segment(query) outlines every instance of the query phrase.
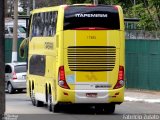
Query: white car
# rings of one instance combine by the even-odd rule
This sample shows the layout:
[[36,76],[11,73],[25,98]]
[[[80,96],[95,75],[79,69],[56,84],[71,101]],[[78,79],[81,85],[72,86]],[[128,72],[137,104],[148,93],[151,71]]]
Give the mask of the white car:
[[[13,26],[9,25],[5,25],[5,38],[13,38]],[[18,34],[18,38],[26,38],[26,28],[24,26],[20,25],[19,25],[17,29]]]
[[17,91],[22,92],[24,88],[25,90],[26,88],[26,79],[27,67],[25,62],[14,62],[12,63],[6,63],[5,66],[5,86],[8,91],[10,94],[15,92],[15,90],[19,90]]

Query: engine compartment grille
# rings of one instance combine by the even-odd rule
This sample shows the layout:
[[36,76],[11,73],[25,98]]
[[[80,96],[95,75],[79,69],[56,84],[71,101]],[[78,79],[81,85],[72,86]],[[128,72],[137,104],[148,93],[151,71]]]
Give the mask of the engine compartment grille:
[[69,67],[71,71],[112,71],[114,69],[116,57],[116,47],[114,46],[72,46],[68,47],[68,61]]

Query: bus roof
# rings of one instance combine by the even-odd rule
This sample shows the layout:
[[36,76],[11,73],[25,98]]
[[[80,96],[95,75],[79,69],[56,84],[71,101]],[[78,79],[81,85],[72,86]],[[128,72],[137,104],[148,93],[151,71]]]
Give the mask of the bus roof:
[[44,12],[55,10],[57,10],[61,8],[65,9],[67,7],[80,7],[84,6],[85,8],[85,6],[92,7],[97,7],[95,6],[100,7],[100,6],[105,7],[114,7],[118,8],[121,6],[117,5],[108,5],[100,4],[96,5],[92,4],[75,4],[69,5],[65,4],[63,5],[55,6],[47,7],[39,8],[32,10],[31,14],[32,12],[32,14],[42,12],[46,11]]

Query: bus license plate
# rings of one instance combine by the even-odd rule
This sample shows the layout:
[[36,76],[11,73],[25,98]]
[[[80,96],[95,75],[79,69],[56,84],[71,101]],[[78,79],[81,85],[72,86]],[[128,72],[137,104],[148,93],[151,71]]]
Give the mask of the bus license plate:
[[97,97],[97,93],[86,93],[86,97]]

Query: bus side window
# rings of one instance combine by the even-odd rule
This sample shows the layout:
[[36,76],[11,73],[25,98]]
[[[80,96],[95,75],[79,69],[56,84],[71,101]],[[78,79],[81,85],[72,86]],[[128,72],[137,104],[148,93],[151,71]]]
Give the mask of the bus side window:
[[43,27],[41,26],[42,24],[41,20],[42,22],[40,15],[40,13],[33,15],[32,29],[32,37],[41,36],[42,36],[42,31]]
[[55,33],[54,30],[55,32],[54,27],[55,29],[54,25],[55,27],[54,23],[55,19],[58,19],[56,18],[55,17],[55,13],[57,12],[43,12],[45,13],[41,13],[41,22],[42,32],[42,36],[46,37],[50,36],[54,36]]
[[46,12],[45,11],[44,16],[45,16],[44,23],[43,36],[49,36],[47,35],[48,33],[48,13]]
[[50,36],[54,36],[56,34],[56,30],[57,18],[57,12],[53,11],[55,12],[50,12],[46,15],[48,15],[47,18],[48,18],[46,26],[47,30],[47,35]]
[[53,25],[51,24],[53,24],[52,20],[53,14],[53,12],[50,12],[48,16],[48,20],[49,24],[48,29],[48,36],[52,36],[53,34],[53,29],[52,31]]
[[51,26],[53,26],[52,31],[53,29],[52,33],[52,35],[53,37],[56,33],[57,18],[58,12],[54,12],[52,16],[51,22]]
[[45,75],[46,61],[46,56],[44,55],[32,55],[29,62],[29,74],[41,76],[44,76]]
[[58,12],[57,11],[53,11],[51,12],[45,12],[36,14],[33,16],[32,29],[32,37],[39,37],[44,36],[42,37],[54,36],[56,33],[57,15]]

